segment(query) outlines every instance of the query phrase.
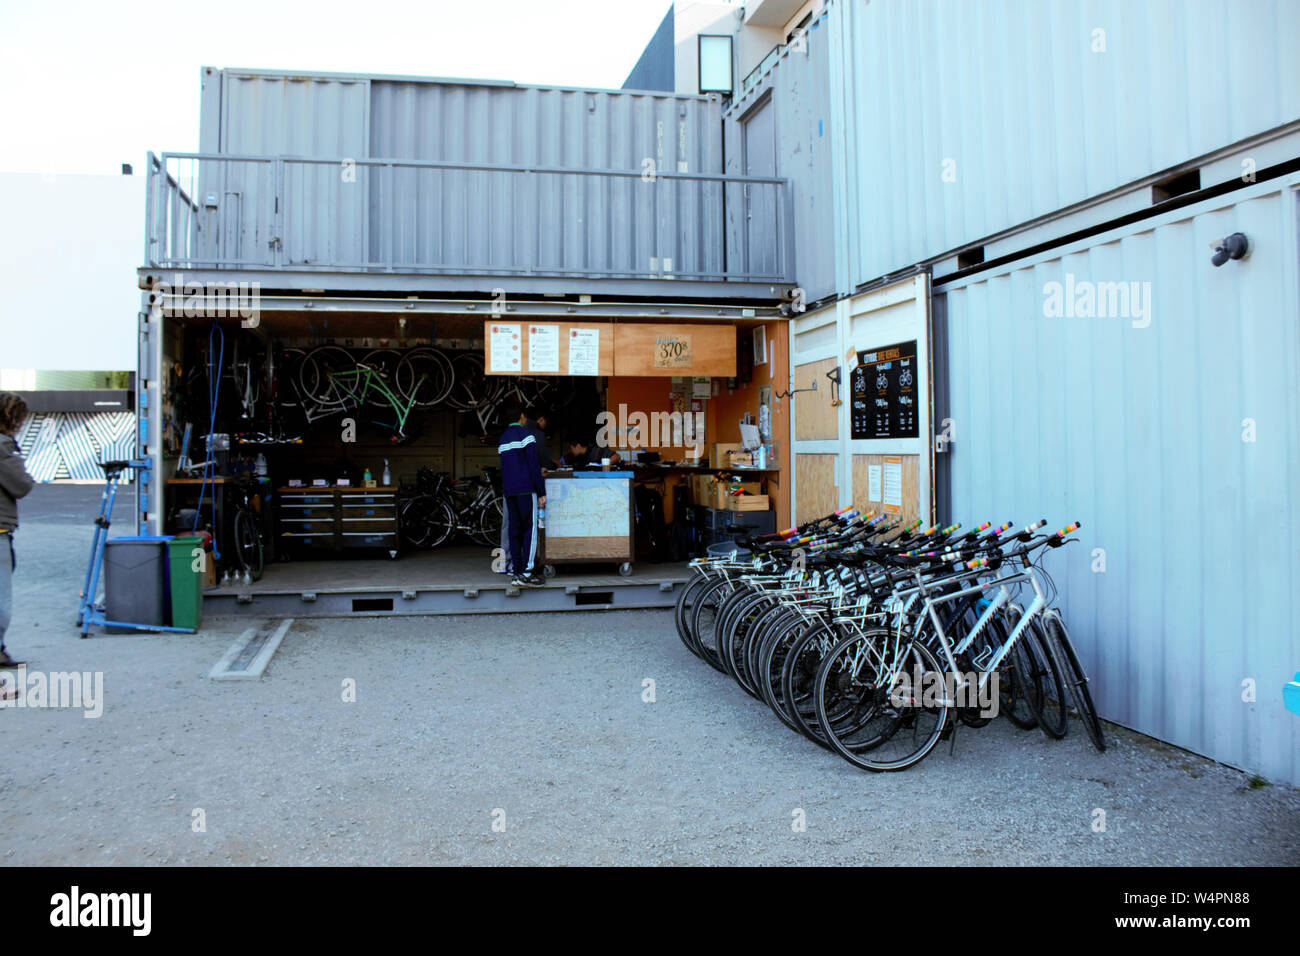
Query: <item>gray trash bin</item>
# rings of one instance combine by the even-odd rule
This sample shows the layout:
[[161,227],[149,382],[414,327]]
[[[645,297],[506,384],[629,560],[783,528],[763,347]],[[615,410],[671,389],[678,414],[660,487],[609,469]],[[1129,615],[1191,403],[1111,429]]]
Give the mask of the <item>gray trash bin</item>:
[[[168,536],[152,537],[120,537],[108,539],[105,544],[103,571],[105,595],[105,615],[107,620],[135,624],[165,626],[170,624],[166,574],[166,543],[171,540]],[[107,628],[110,632],[121,633],[130,629],[124,628]]]

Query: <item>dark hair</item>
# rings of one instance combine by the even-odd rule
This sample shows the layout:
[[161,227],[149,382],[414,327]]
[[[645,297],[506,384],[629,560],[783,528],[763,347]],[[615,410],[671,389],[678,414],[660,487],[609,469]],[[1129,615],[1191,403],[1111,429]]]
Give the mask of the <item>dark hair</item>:
[[13,392],[0,392],[0,432],[7,434],[13,434],[27,417],[28,407],[22,397]]
[[517,423],[524,412],[524,406],[517,401],[512,400],[505,403],[501,408],[502,415],[504,420],[507,425]]
[[549,410],[543,406],[533,406],[529,408],[527,413],[529,418],[534,421],[539,421],[543,418],[549,417]]
[[592,443],[588,438],[582,435],[572,434],[566,438],[566,445],[581,445],[590,449]]

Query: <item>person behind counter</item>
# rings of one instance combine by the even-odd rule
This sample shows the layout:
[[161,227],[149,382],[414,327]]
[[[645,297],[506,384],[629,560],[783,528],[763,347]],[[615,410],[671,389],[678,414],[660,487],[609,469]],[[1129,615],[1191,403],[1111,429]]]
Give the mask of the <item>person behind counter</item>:
[[572,436],[566,442],[566,451],[560,460],[559,466],[566,468],[580,468],[592,466],[599,466],[604,458],[608,458],[611,465],[617,464],[622,460],[616,451],[593,445],[586,437]]
[[549,424],[547,409],[539,407],[534,407],[529,410],[524,426],[536,439],[540,467],[545,471],[557,468],[556,463],[551,457],[545,432]]

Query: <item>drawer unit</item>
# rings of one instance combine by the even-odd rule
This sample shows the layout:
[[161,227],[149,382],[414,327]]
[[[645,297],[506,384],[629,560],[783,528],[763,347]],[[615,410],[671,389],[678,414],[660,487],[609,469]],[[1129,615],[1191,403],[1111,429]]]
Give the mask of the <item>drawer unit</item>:
[[385,549],[395,554],[399,546],[396,489],[355,489],[351,488],[319,489],[285,488],[279,491],[277,511],[279,539],[286,547],[315,550]]

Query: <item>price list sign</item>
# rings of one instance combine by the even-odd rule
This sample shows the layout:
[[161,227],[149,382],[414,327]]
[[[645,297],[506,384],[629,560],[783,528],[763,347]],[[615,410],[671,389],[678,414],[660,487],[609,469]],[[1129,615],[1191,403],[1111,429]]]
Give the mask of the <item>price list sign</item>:
[[860,351],[858,355],[859,365],[851,372],[851,435],[852,439],[914,438],[919,436],[919,400],[917,362],[917,342],[913,340],[869,351]]

